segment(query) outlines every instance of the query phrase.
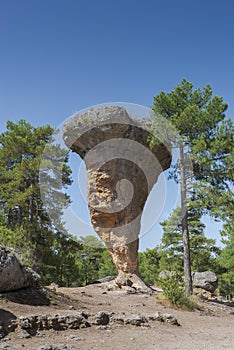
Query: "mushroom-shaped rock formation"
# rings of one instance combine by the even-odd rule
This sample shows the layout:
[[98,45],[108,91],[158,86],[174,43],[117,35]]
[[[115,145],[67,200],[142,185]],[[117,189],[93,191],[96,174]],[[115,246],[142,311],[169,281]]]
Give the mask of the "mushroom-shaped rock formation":
[[170,145],[166,142],[158,141],[152,149],[149,145],[149,120],[136,120],[131,118],[123,107],[117,106],[103,106],[76,115],[65,124],[63,132],[63,137],[65,144],[85,161],[88,179],[87,183],[88,203],[92,224],[99,237],[104,241],[118,271],[118,275],[115,281],[115,285],[129,285],[139,289],[143,288],[143,283],[138,276],[138,252],[140,225],[143,209],[148,196],[160,173],[169,168],[171,161]]

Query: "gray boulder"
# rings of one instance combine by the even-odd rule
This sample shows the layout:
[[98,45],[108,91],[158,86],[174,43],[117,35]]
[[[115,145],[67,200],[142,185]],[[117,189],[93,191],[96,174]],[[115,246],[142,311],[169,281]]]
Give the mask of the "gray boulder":
[[212,293],[217,289],[218,285],[218,278],[216,274],[214,272],[210,271],[206,271],[202,272],[194,272],[192,276],[193,278],[193,286],[196,287],[201,288]]
[[12,291],[27,287],[31,287],[37,285],[39,280],[40,280],[40,276],[36,272],[29,268],[23,266],[15,255],[13,250],[2,246],[0,246],[0,292],[5,292]]

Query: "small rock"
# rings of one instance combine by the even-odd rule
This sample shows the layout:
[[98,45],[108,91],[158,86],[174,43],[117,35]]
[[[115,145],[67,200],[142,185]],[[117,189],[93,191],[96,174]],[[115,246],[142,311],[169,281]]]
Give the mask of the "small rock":
[[136,314],[137,315],[131,315],[127,318],[124,321],[125,324],[129,324],[137,326],[141,326],[143,324],[147,322],[145,318],[140,315]]
[[73,340],[80,341],[84,339],[80,337],[80,336],[72,334],[72,336],[71,334],[68,338]]
[[168,313],[164,314],[163,313],[163,317],[165,322],[173,325],[180,326],[180,325],[177,320],[175,316],[171,314],[166,314]]
[[70,307],[69,305],[69,310],[76,310],[76,308],[75,307],[71,305]]
[[114,323],[120,324],[124,324],[124,320],[125,320],[124,314],[119,314],[121,315],[116,315],[111,317],[111,322]]
[[97,329],[106,330],[110,328],[108,325],[101,325],[97,327]]
[[156,321],[164,322],[164,317],[163,319],[162,313],[158,312],[157,311],[154,315],[150,316],[149,315],[149,320]]
[[177,320],[175,316],[171,314],[166,313],[156,312],[155,314],[148,317],[149,321],[154,321],[165,322],[174,325],[180,326],[180,325]]
[[55,290],[59,288],[59,285],[53,282],[48,286],[48,287],[54,291],[57,291]]
[[19,338],[22,339],[27,339],[31,337],[31,336],[27,331],[21,330],[23,331],[19,334]]
[[94,317],[94,324],[99,325],[105,326],[106,325],[110,322],[110,315],[108,313],[101,311],[99,312]]
[[137,293],[136,289],[128,286],[126,286],[122,288],[126,291],[126,294],[136,294]]
[[8,337],[4,337],[4,338],[0,340],[3,342],[10,341],[12,339]]
[[46,345],[41,346],[37,349],[40,350],[53,350],[53,347],[50,345],[46,344]]
[[36,350],[81,350],[81,349],[76,347],[72,345],[61,344],[56,346],[52,346],[52,345],[47,344],[42,346],[41,346]]

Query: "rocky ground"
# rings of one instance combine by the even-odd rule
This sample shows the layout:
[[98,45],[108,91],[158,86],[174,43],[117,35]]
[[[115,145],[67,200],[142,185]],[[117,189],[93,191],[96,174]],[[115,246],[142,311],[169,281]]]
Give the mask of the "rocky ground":
[[203,350],[234,349],[234,305],[204,298],[199,303],[199,309],[193,312],[177,310],[160,304],[158,300],[159,292],[155,294],[136,294],[132,289],[127,287],[117,290],[109,291],[106,284],[97,284],[79,288],[46,288],[44,292],[38,289],[25,289],[20,292],[2,293],[0,300],[0,334],[1,338],[0,349],[17,350],[21,349],[40,350],[99,350],[103,349],[114,350],[137,350],[178,349]]

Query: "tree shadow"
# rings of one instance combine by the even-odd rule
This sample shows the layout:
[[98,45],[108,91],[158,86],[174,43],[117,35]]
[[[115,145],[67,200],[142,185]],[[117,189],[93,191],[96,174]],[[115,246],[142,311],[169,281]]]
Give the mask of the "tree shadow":
[[201,299],[207,302],[212,303],[213,303],[226,306],[230,307],[234,307],[234,302],[232,301],[224,301],[216,299],[211,299],[204,296],[202,296]]
[[50,305],[50,301],[49,296],[46,290],[40,287],[29,287],[27,288],[23,288],[19,290],[15,291],[1,293],[3,297],[10,301],[21,304],[25,304],[35,306],[48,306]]

